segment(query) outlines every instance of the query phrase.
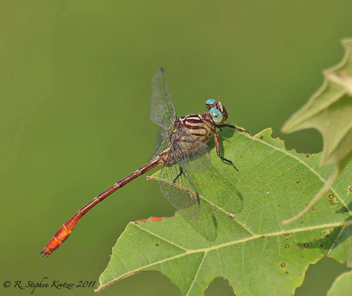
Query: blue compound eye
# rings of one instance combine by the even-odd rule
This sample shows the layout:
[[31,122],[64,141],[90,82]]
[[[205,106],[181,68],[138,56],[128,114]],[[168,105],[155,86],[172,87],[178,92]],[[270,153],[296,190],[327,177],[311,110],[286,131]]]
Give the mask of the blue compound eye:
[[216,103],[216,100],[212,99],[210,99],[206,101],[206,105],[211,104],[209,105]]
[[217,109],[215,108],[211,108],[209,112],[215,124],[221,124],[223,121],[223,116],[221,112]]

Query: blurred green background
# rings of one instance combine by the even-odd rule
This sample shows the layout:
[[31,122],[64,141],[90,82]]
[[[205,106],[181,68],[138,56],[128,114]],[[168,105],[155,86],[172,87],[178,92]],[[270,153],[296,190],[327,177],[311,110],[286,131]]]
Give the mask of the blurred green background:
[[[170,91],[179,115],[205,111],[205,100],[221,98],[229,113],[229,121],[244,127],[254,134],[267,127],[273,127],[273,136],[284,139],[288,148],[295,148],[300,152],[319,152],[322,148],[321,136],[314,130],[301,131],[291,135],[280,134],[280,128],[286,119],[316,91],[323,81],[322,70],[339,62],[344,54],[339,39],[352,36],[352,0],[323,1],[319,0],[303,1],[189,1],[10,1],[0,0],[0,54],[1,186],[0,191],[1,243],[0,263],[1,269],[1,295],[29,295],[30,291],[2,287],[4,281],[40,282],[44,277],[62,282],[95,281],[107,265],[112,247],[128,222],[153,216],[173,215],[174,210],[159,192],[158,184],[141,177],[111,197],[86,216],[66,243],[46,260],[41,258],[39,253],[51,237],[68,218],[95,196],[145,163],[152,154],[157,128],[149,119],[152,76],[160,65],[165,68]],[[136,274],[103,290],[103,295],[180,295],[178,288],[167,278],[156,272]],[[306,281],[295,295],[324,295],[334,278],[346,268],[331,259],[325,259],[308,269]],[[36,289],[34,295],[93,295],[93,289],[76,289],[72,290]],[[206,295],[233,295],[227,281],[218,278],[206,291]]]

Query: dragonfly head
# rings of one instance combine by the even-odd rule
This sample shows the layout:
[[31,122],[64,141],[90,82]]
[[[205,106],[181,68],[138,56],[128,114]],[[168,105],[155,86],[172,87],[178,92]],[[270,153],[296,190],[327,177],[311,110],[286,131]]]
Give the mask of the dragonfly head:
[[209,113],[215,124],[221,124],[228,119],[228,114],[225,108],[221,102],[213,99],[210,99],[206,101],[206,106],[209,111]]

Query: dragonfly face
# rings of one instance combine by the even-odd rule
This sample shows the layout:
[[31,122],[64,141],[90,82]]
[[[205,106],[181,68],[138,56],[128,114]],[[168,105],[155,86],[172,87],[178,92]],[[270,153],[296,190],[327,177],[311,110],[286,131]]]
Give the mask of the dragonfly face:
[[215,101],[214,99],[210,99],[206,101],[206,107],[208,108],[210,116],[211,116],[215,124],[217,125],[221,124],[227,120],[228,116],[228,114],[225,108],[221,102],[219,101]]

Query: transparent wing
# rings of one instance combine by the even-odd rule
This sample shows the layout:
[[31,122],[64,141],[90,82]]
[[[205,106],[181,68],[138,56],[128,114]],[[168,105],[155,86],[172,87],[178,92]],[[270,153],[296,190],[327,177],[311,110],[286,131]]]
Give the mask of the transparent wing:
[[173,125],[177,118],[175,108],[168,90],[165,74],[163,68],[160,68],[155,74],[153,78],[152,87],[151,108],[150,117],[152,121],[161,127],[170,135],[173,129]]
[[184,216],[192,220],[196,220],[198,218],[200,211],[199,197],[198,192],[192,180],[186,171],[181,169],[178,165],[174,165],[169,167],[164,166],[158,178],[165,180],[166,181],[159,181],[160,190],[169,202]]
[[170,146],[169,134],[168,133],[164,128],[160,127],[159,126],[159,131],[157,137],[155,145],[153,152],[153,155],[150,160],[153,159],[165,150]]
[[172,153],[173,157],[180,166],[186,170],[193,173],[203,172],[209,167],[210,163],[210,150],[208,146],[204,143],[199,140],[190,133],[188,129],[182,126],[179,126],[172,135],[171,142]]

